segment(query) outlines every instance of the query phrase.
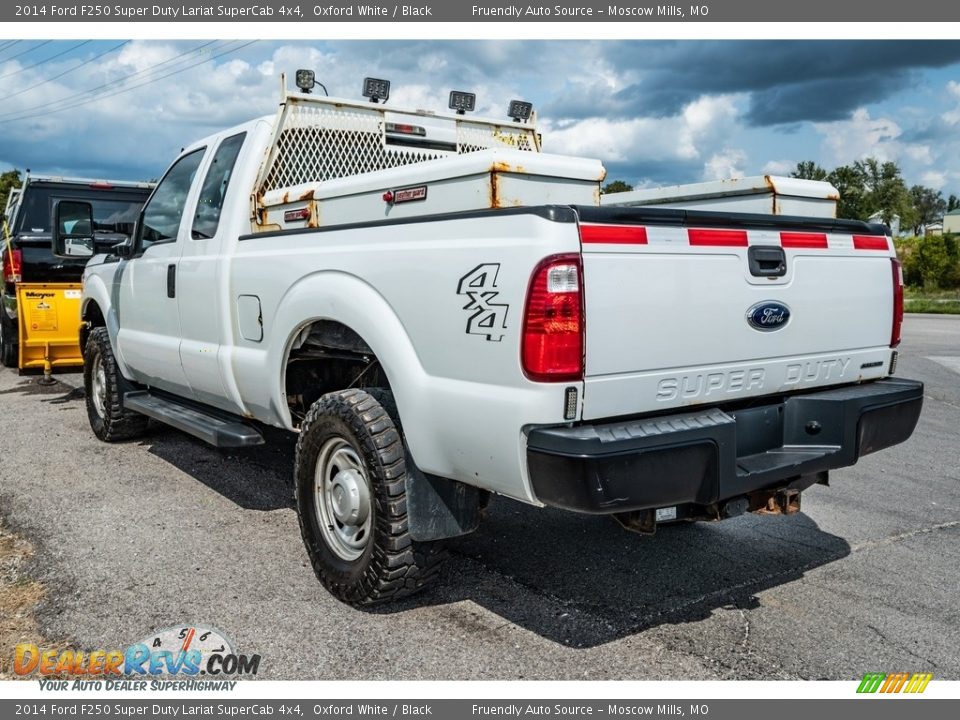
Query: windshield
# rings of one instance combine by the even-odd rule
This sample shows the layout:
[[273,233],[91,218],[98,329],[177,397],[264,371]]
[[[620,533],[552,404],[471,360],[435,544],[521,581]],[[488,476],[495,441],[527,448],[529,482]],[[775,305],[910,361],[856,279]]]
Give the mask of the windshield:
[[28,186],[22,202],[22,210],[18,224],[18,232],[31,233],[50,233],[50,223],[51,200],[64,197],[90,202],[93,209],[95,233],[116,233],[131,234],[148,191],[144,189],[142,197],[125,198],[116,194],[108,194],[103,191],[67,188]]

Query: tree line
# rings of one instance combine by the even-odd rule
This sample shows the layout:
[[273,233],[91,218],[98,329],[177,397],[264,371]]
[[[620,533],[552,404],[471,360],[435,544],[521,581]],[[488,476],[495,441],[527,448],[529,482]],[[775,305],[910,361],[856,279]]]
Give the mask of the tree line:
[[953,194],[944,199],[942,192],[922,185],[907,186],[899,166],[894,162],[868,158],[828,171],[811,160],[800,162],[790,176],[797,178],[828,181],[840,192],[836,217],[865,220],[878,215],[885,224],[892,225],[894,217],[899,217],[901,231],[912,231],[912,237],[894,238],[895,245],[903,266],[905,284],[929,290],[960,288],[960,248],[956,237],[940,235],[925,236],[926,225],[941,221],[947,212],[960,208],[960,198]]
[[919,184],[908,186],[897,163],[890,161],[881,161],[875,158],[867,158],[848,165],[843,165],[829,171],[813,161],[801,161],[790,175],[795,178],[830,182],[838,191],[840,196],[837,207],[837,218],[866,220],[878,214],[884,224],[891,225],[895,217],[899,217],[901,230],[912,230],[914,235],[922,235],[927,225],[942,220],[945,213],[960,207],[960,198],[952,194],[944,198],[942,192]]
[[[19,170],[13,169],[0,174],[0,215],[6,207],[7,199],[11,190],[17,188],[21,187],[21,175]],[[1,232],[3,227],[0,227]]]

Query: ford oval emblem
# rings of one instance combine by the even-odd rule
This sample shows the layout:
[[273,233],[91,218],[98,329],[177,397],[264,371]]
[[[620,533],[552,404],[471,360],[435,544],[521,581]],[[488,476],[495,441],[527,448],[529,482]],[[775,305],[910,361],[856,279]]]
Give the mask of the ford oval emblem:
[[779,330],[789,322],[791,315],[789,307],[782,303],[775,301],[763,301],[750,307],[746,314],[747,322],[756,330],[767,332]]

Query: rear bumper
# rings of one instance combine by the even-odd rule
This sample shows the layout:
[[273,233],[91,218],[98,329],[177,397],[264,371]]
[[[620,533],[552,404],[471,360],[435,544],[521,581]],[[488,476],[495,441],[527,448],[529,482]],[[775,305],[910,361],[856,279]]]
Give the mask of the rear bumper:
[[543,504],[581,512],[602,514],[691,504],[707,506],[763,489],[779,487],[791,480],[854,464],[860,457],[907,440],[918,422],[923,400],[923,383],[900,379],[886,380],[789,397],[779,402],[728,412],[716,408],[640,420],[531,430],[528,437],[527,458],[533,492]]

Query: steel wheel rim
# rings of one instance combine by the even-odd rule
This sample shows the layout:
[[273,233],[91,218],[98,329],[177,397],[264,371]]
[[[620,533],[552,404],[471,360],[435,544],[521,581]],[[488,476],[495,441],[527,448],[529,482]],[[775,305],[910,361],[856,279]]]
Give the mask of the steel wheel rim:
[[93,366],[91,370],[91,390],[94,407],[99,417],[105,418],[106,394],[106,375],[101,356],[97,355],[93,362]]
[[314,486],[314,502],[320,531],[327,546],[340,558],[347,561],[354,561],[362,555],[369,543],[372,523],[372,514],[370,496],[365,469],[359,455],[347,441],[340,437],[333,437],[325,442],[320,451],[315,469]]

